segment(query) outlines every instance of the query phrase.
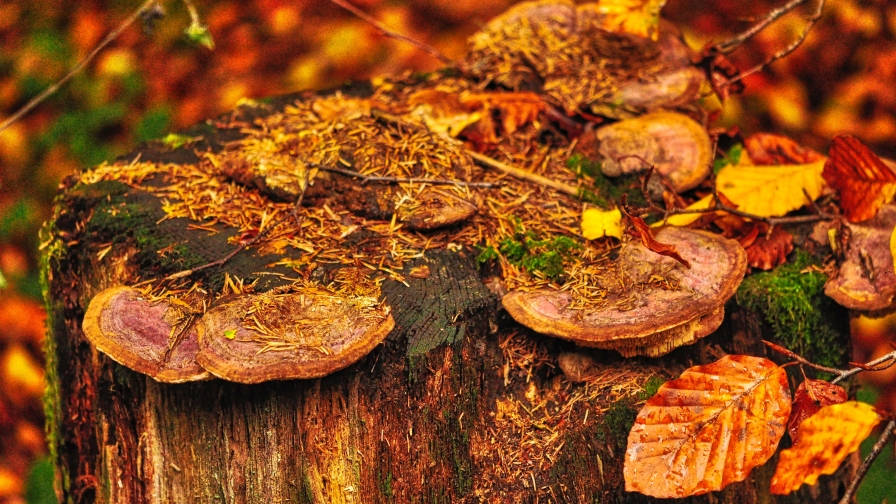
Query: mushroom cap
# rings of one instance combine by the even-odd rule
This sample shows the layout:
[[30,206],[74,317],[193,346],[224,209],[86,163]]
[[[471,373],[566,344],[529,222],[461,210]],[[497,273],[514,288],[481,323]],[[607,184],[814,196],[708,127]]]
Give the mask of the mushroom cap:
[[[842,222],[850,231],[849,245],[845,253],[846,257],[835,276],[831,277],[825,285],[825,294],[846,308],[865,311],[878,311],[891,309],[896,303],[896,275],[891,247],[891,241],[896,223],[896,205],[884,205],[875,217],[858,224]],[[867,267],[869,263],[873,266],[873,278],[869,278]]]
[[602,170],[605,175],[616,176],[646,171],[652,164],[658,173],[666,176],[675,192],[681,192],[695,187],[709,175],[712,153],[712,145],[708,133],[701,125],[686,115],[674,112],[655,112],[632,119],[628,119],[599,128],[593,136],[587,136],[581,140],[578,149],[590,157],[594,157],[594,150],[604,161]]
[[305,287],[295,292],[283,293],[273,292],[235,297],[210,308],[197,324],[201,349],[196,360],[213,374],[226,380],[249,384],[273,380],[322,377],[346,367],[362,358],[385,339],[395,325],[389,308],[372,297],[342,295],[314,287]]
[[[510,292],[501,301],[510,315],[521,324],[539,332],[571,340],[582,346],[590,346],[616,350],[626,356],[640,355],[659,356],[710,333],[720,325],[724,317],[723,305],[736,291],[747,269],[746,254],[738,243],[708,232],[666,226],[657,233],[656,240],[675,246],[679,253],[690,261],[692,268],[687,269],[675,260],[651,252],[639,242],[628,242],[620,253],[617,267],[636,284],[647,286],[641,290],[633,308],[625,310],[611,301],[601,308],[588,311],[569,309],[573,298],[571,292],[549,289]],[[647,281],[659,272],[677,280],[678,288],[674,290],[651,286]]]
[[453,193],[448,190],[436,188],[426,188],[416,197],[412,207],[398,209],[399,220],[407,225],[408,229],[419,230],[430,230],[460,223],[475,215],[478,211],[476,204]]
[[195,357],[199,350],[197,333],[194,325],[179,335],[177,330],[183,320],[183,312],[176,306],[164,301],[151,302],[143,297],[141,291],[128,287],[120,286],[104,290],[91,300],[84,318],[82,326],[87,339],[99,350],[117,362],[133,370],[150,376],[160,382],[179,383],[210,378],[209,373],[197,364]]

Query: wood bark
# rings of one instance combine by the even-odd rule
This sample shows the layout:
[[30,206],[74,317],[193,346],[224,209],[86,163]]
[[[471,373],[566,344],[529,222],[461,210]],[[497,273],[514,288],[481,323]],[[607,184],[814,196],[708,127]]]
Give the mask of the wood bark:
[[[619,417],[631,419],[638,399],[630,394],[652,374],[667,380],[689,365],[715,360],[718,351],[763,353],[757,319],[730,302],[725,326],[700,343],[658,359],[624,360],[611,351],[581,350],[595,360],[598,380],[573,384],[556,368],[557,356],[576,347],[523,329],[501,312],[499,298],[487,288],[474,251],[428,253],[429,279],[409,279],[409,286],[388,280],[382,287],[397,323],[386,342],[358,363],[323,379],[282,381],[249,386],[217,380],[179,385],[164,384],[120,366],[93,348],[82,335],[81,320],[90,298],[102,289],[125,282],[137,269],[159,267],[142,259],[156,250],[141,250],[136,237],[150,235],[188,244],[190,251],[212,261],[228,253],[227,236],[187,231],[184,221],[157,222],[161,204],[154,196],[113,182],[82,186],[72,179],[59,195],[46,268],[50,331],[48,349],[51,382],[48,406],[52,443],[61,477],[63,501],[71,503],[99,503],[451,502],[647,502],[653,499],[623,491],[622,468],[626,430]],[[796,496],[776,498],[767,494],[774,460],[742,482],[688,502],[835,502],[851,475],[851,466]],[[141,160],[195,162],[191,149],[172,152],[157,143],[140,149]],[[222,141],[239,137],[238,131],[205,127],[197,151],[219,149]],[[253,268],[271,261],[245,252],[221,270],[250,277]],[[119,219],[98,223],[96,215],[118,197],[129,208]],[[99,243],[114,243],[113,251],[100,260],[95,252]]]

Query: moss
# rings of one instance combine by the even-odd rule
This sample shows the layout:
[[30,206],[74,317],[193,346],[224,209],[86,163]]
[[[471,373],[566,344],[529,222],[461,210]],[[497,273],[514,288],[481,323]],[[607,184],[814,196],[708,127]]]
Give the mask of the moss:
[[580,154],[575,154],[567,160],[567,167],[584,183],[580,189],[579,199],[606,209],[616,206],[624,193],[629,204],[637,207],[648,205],[641,191],[641,182],[638,175],[624,176],[616,178],[605,177],[601,170],[601,163],[591,160]]
[[721,156],[714,161],[713,168],[713,173],[717,173],[726,166],[731,165],[737,165],[744,151],[743,145],[741,143],[737,143],[730,148],[727,153],[721,151]]
[[497,252],[491,247],[484,249],[476,260],[488,260],[494,254],[500,253],[512,264],[520,267],[533,274],[540,274],[549,280],[557,280],[564,272],[564,264],[573,252],[582,249],[581,245],[572,238],[565,236],[559,236],[551,238],[543,238],[530,231],[525,230],[519,221],[513,236],[505,236],[499,243]]
[[839,329],[843,324],[843,320],[837,321],[835,316],[843,311],[831,299],[824,295],[824,285],[828,277],[819,271],[806,271],[807,266],[815,264],[814,259],[805,251],[797,251],[794,262],[779,266],[770,272],[761,272],[748,276],[739,288],[736,297],[738,304],[760,315],[764,323],[771,328],[775,339],[787,348],[816,363],[832,367],[840,367],[844,362],[846,347],[844,343],[845,332]]
[[392,471],[387,471],[384,473],[378,471],[378,484],[381,495],[387,498],[388,503],[394,501],[393,479]]
[[599,440],[610,445],[613,450],[614,454],[620,454],[624,452],[627,446],[628,435],[635,421],[639,409],[637,405],[655,395],[659,388],[665,382],[661,377],[651,376],[642,386],[642,390],[636,394],[624,397],[612,404],[604,414],[602,425],[602,430],[598,432],[597,436]]

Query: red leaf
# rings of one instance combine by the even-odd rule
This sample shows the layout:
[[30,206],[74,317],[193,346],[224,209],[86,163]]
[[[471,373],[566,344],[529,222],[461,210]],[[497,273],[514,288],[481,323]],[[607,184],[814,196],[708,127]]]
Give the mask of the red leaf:
[[642,218],[630,215],[625,208],[620,207],[632,223],[644,246],[655,253],[673,258],[679,262],[687,268],[691,268],[690,263],[682,257],[674,246],[661,243],[655,240],[649,227]]
[[759,231],[764,226],[765,230],[760,231],[750,245],[744,248],[747,254],[748,263],[751,267],[763,270],[770,270],[777,266],[786,262],[786,257],[793,249],[793,237],[790,233],[779,226],[773,229],[771,235],[766,234],[767,225],[763,226],[758,225],[753,228]]
[[846,402],[847,394],[843,388],[822,380],[805,379],[799,386],[794,396],[792,413],[787,426],[794,445],[798,442],[800,425],[804,420],[813,415],[824,406]]
[[888,167],[866,146],[852,136],[844,135],[834,138],[829,152],[830,158],[825,164],[822,176],[828,185],[838,190],[840,197],[840,205],[847,220],[851,222],[860,222],[873,218],[882,206],[891,200],[896,192],[896,174]]
[[804,147],[789,138],[779,135],[767,133],[758,133],[747,137],[744,141],[744,145],[750,158],[755,165],[809,164],[824,159],[824,155]]

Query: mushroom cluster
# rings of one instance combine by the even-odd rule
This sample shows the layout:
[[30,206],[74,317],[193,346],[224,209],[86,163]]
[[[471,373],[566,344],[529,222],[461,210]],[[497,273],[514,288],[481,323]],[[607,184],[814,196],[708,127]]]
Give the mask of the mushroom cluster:
[[83,327],[86,337],[99,350],[126,367],[148,375],[161,382],[175,383],[207,379],[213,376],[240,383],[256,383],[272,380],[322,377],[344,368],[361,359],[384,340],[394,326],[390,308],[375,296],[351,295],[315,285],[290,286],[259,294],[232,295],[218,300],[204,312],[194,312],[182,303],[170,300],[149,300],[138,290],[128,287],[115,287],[105,290],[92,299],[84,319]]
[[[615,350],[627,357],[642,355],[658,357],[709,334],[721,325],[724,318],[724,304],[736,291],[747,269],[746,254],[737,242],[712,233],[668,226],[657,233],[657,239],[674,246],[693,265],[689,270],[673,259],[655,254],[638,242],[630,242],[623,247],[617,262],[620,275],[628,278],[629,289],[640,289],[634,305],[615,303],[610,299],[599,308],[586,310],[570,308],[576,293],[548,288],[529,291],[514,291],[504,296],[501,303],[516,321],[538,332],[570,340],[580,345]],[[651,281],[662,276],[665,280],[660,283]]]

